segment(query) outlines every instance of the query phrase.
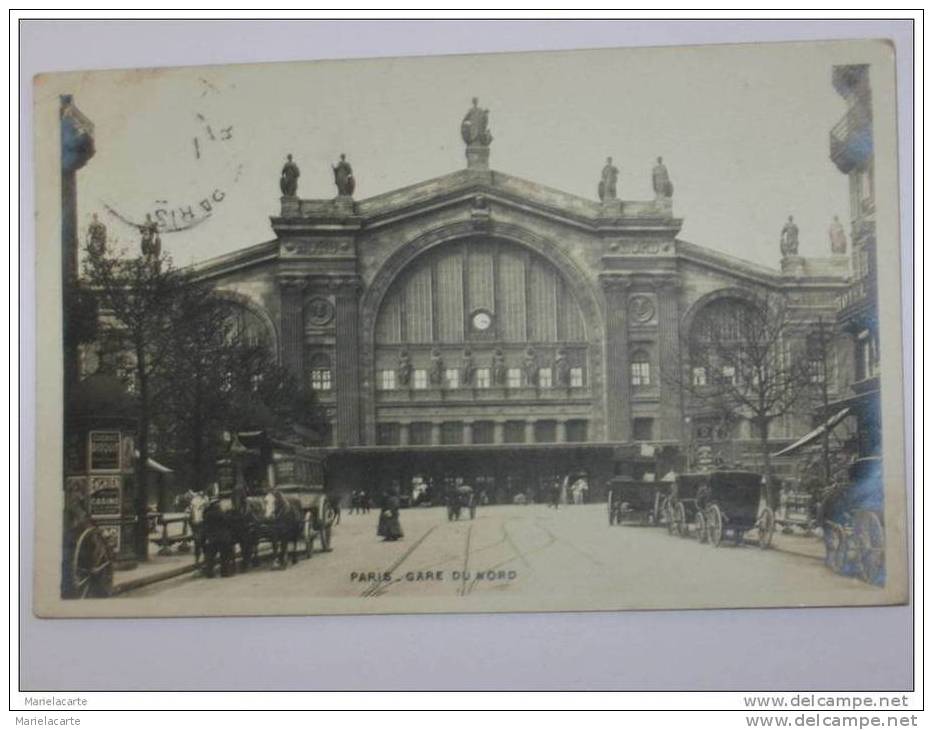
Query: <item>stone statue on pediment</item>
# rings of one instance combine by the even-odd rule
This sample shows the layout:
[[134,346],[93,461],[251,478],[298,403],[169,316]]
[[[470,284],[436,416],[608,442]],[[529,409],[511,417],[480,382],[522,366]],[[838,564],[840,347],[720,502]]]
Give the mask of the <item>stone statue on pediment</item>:
[[601,177],[598,187],[598,194],[600,201],[604,202],[617,199],[617,184],[619,173],[619,169],[613,163],[613,157],[608,157],[605,165],[602,170]]
[[782,256],[794,256],[798,255],[799,241],[799,229],[795,222],[791,214],[782,229],[780,237],[780,248]]
[[652,172],[652,182],[655,195],[657,199],[670,199],[673,195],[673,186],[667,169],[663,162],[663,158],[659,156]]
[[464,141],[467,145],[489,146],[493,138],[488,128],[488,122],[489,110],[478,107],[478,97],[472,99],[472,106],[468,111],[464,117],[461,124],[461,134]]
[[355,188],[355,179],[351,165],[346,159],[346,155],[343,152],[340,156],[340,160],[337,164],[332,166],[335,182],[339,196],[349,197],[353,195]]
[[281,192],[284,197],[296,197],[297,191],[298,179],[300,175],[300,171],[298,167],[294,162],[291,154],[288,154],[286,162],[282,169],[280,177],[280,186]]

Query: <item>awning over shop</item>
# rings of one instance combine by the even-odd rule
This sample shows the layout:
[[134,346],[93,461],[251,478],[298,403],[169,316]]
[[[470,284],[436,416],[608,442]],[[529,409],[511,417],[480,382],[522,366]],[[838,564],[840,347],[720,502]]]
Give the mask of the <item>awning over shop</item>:
[[850,412],[850,408],[844,408],[838,412],[818,427],[805,435],[787,447],[772,456],[782,456],[791,454],[800,449],[812,443],[830,431],[844,419]]
[[[147,458],[147,469],[160,473],[167,474],[174,473],[172,469],[164,465],[151,458]],[[134,456],[138,459],[140,455],[138,450],[134,451]]]

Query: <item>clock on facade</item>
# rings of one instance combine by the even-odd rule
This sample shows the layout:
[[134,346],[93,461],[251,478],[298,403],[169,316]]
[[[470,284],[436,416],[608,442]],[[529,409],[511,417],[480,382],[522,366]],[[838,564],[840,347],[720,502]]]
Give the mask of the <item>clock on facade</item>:
[[478,332],[484,332],[488,331],[492,324],[492,315],[488,311],[482,310],[474,312],[471,318],[471,324],[473,329]]

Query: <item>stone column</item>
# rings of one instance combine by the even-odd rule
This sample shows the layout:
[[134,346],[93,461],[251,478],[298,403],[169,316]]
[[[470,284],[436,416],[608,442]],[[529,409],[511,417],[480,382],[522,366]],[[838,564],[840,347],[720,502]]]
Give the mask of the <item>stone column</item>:
[[682,398],[681,390],[675,385],[676,379],[680,377],[681,362],[680,341],[679,280],[675,277],[665,277],[657,281],[656,286],[658,309],[658,334],[659,370],[657,376],[660,393],[658,435],[660,439],[681,440],[683,427]]
[[525,443],[535,443],[535,422],[531,420],[527,420],[525,423]]
[[606,301],[607,322],[606,343],[606,364],[607,434],[610,441],[629,441],[631,432],[631,414],[627,314],[629,282],[625,277],[617,275],[603,275],[601,281]]
[[473,444],[474,428],[474,423],[471,421],[467,421],[464,423],[463,440],[463,444],[469,445]]
[[405,446],[410,445],[410,423],[406,422],[399,423],[399,444]]
[[360,363],[359,340],[359,297],[360,281],[355,275],[332,280],[331,284],[335,289],[335,315],[336,355],[335,370],[337,417],[337,443],[344,445],[360,445]]
[[493,437],[493,444],[504,444],[504,431],[505,423],[502,421],[498,420],[494,422]]
[[431,427],[431,445],[441,445],[441,424],[438,422],[432,422]]
[[566,424],[566,420],[560,420],[556,421],[556,434],[555,439],[557,443],[565,443],[567,440]]
[[300,383],[305,384],[305,375],[303,371],[304,331],[303,305],[304,293],[307,281],[302,277],[279,278],[279,285],[281,300],[281,350],[282,362],[285,367],[296,379]]

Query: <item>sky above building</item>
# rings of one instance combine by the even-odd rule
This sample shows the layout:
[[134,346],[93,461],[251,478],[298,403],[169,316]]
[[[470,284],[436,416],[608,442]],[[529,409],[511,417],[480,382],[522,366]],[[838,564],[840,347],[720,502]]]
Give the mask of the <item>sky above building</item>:
[[848,218],[848,184],[829,159],[828,131],[842,117],[846,105],[831,87],[832,64],[860,62],[841,44],[785,44],[405,58],[85,73],[37,80],[36,96],[71,92],[79,109],[94,122],[97,154],[78,175],[79,225],[83,231],[97,212],[120,245],[135,249],[139,236],[132,226],[149,214],[182,231],[163,233],[163,244],[179,265],[200,261],[275,238],[268,219],[280,210],[279,174],[288,153],[302,170],[297,195],[308,199],[336,196],[331,166],[345,152],[355,171],[358,200],[462,169],[466,163],[459,127],[474,95],[490,110],[491,168],[593,200],[607,155],[620,167],[619,196],[624,200],[651,200],[651,170],[657,156],[663,156],[674,185],[674,213],[684,219],[681,239],[757,263],[779,267],[779,232],[790,213],[800,226],[800,255],[829,255],[828,227],[834,215]]

